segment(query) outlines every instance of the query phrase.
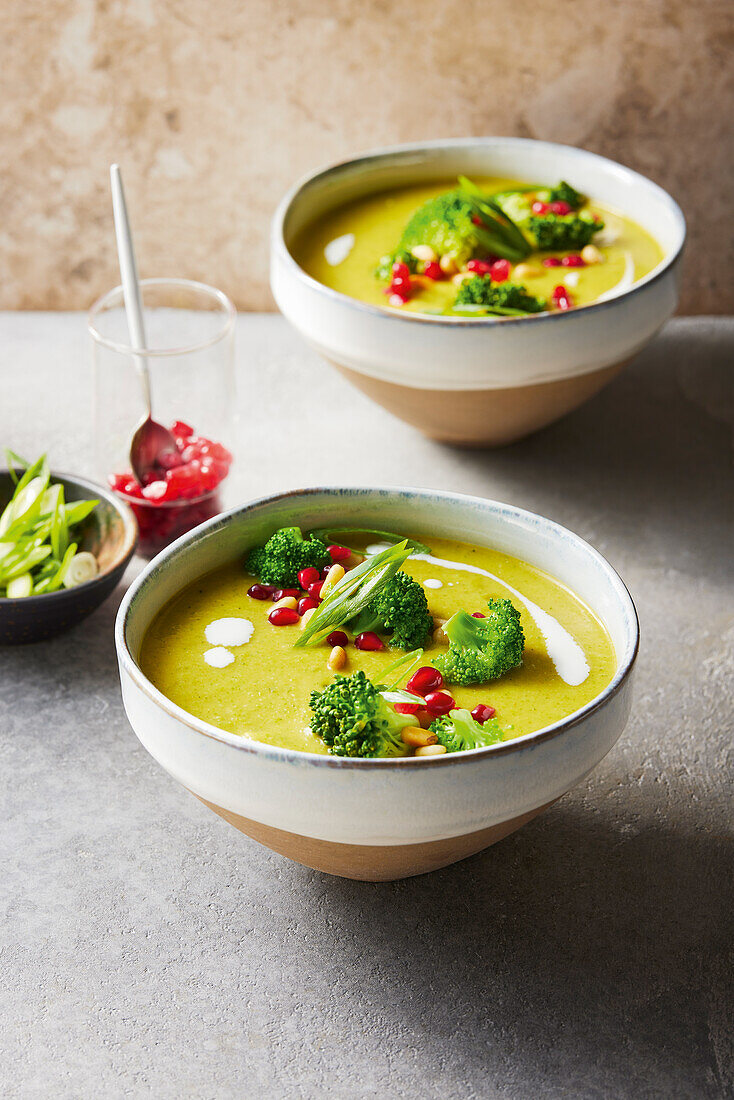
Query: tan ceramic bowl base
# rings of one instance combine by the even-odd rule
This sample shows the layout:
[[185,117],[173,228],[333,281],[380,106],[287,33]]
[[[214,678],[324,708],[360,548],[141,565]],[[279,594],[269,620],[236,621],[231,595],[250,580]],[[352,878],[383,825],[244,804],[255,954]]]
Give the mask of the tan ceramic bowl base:
[[262,824],[227,810],[201,797],[203,803],[228,822],[253,839],[286,857],[305,866],[337,876],[364,881],[390,881],[427,873],[473,855],[502,839],[532,819],[550,806],[550,802],[530,812],[482,830],[444,840],[402,845],[355,845],[321,840],[295,834]]
[[602,369],[565,379],[510,388],[473,390],[438,390],[413,388],[382,380],[356,372],[332,360],[333,365],[365,394],[399,418],[413,425],[430,438],[446,443],[463,446],[499,446],[511,443],[549,424],[579,406],[595,394],[624,368],[630,359]]

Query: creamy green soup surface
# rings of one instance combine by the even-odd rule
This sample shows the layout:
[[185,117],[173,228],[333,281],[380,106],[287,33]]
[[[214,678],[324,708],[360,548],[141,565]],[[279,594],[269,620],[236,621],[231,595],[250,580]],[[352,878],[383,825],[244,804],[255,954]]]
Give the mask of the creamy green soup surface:
[[[314,753],[327,753],[326,745],[310,731],[309,695],[332,682],[335,674],[326,666],[331,648],[326,643],[295,649],[300,624],[276,627],[267,620],[274,605],[248,597],[248,589],[256,579],[246,573],[240,560],[221,567],[188,585],[157,614],[145,636],[140,657],[141,670],[166,697],[192,715],[226,731],[273,745]],[[520,612],[526,642],[522,666],[496,680],[480,685],[450,687],[458,707],[471,709],[481,702],[493,706],[505,740],[538,730],[574,712],[599,694],[611,680],[617,667],[614,649],[607,631],[591,609],[561,583],[539,569],[495,550],[455,541],[430,538],[431,560],[410,557],[402,568],[424,586],[432,616],[445,621],[460,607],[471,613],[485,608],[488,597],[509,597]],[[379,652],[363,652],[348,644],[345,676],[360,668],[376,683],[399,654],[391,647]],[[212,624],[230,618],[241,621],[239,627],[206,631]],[[426,665],[443,647],[432,639],[421,661]],[[210,663],[212,649],[217,649],[219,668]]]
[[[457,186],[455,180],[440,180],[433,183],[406,186],[376,193],[333,209],[304,228],[292,242],[291,253],[307,274],[326,286],[373,306],[417,313],[467,316],[455,308],[458,286],[470,275],[465,254],[445,272],[430,268],[437,278],[427,278],[425,258],[407,257],[412,273],[403,280],[405,300],[390,292],[389,277],[376,275],[381,259],[393,255],[407,223],[421,205]],[[626,290],[663,260],[663,250],[650,234],[628,217],[584,195],[583,208],[566,212],[571,219],[577,214],[595,218],[603,226],[591,239],[592,248],[540,249],[533,246],[529,255],[497,270],[497,285],[507,282],[523,286],[528,294],[546,304],[548,310],[583,306]],[[479,178],[472,181],[489,196],[532,186],[501,178]],[[472,254],[483,256],[490,250],[475,247]],[[444,258],[434,253],[435,263]],[[578,260],[585,254],[589,262]]]

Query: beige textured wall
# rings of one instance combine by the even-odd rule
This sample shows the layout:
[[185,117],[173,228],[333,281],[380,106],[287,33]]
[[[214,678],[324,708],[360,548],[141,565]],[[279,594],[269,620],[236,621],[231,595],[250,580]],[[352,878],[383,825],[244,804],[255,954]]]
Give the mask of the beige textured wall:
[[276,201],[295,177],[325,162],[382,143],[445,136],[497,133],[541,137],[582,145],[627,163],[668,187],[683,206],[691,232],[682,309],[689,312],[734,312],[734,257],[731,252],[733,0],[556,0],[331,0],[4,0],[0,54],[0,308],[80,308],[117,281],[108,193],[108,164],[115,158],[122,164],[137,235],[141,272],[146,275],[176,274],[210,281],[228,291],[242,308],[271,307],[267,284],[267,225]]

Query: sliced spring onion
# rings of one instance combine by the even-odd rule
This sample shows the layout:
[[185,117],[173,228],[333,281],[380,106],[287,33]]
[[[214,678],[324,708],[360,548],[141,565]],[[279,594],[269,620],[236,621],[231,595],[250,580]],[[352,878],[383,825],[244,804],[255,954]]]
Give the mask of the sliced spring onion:
[[90,552],[83,551],[73,555],[67,564],[62,583],[65,588],[73,588],[94,578],[99,571],[96,559]]
[[294,646],[301,647],[317,643],[334,628],[342,626],[353,618],[369,603],[397,572],[410,555],[411,551],[405,540],[367,559],[344,575],[318,607],[297,639]]
[[30,572],[26,572],[12,579],[7,585],[6,592],[8,598],[19,598],[26,597],[32,594],[33,590],[33,581]]
[[394,533],[373,529],[351,528],[323,528],[310,531],[311,535],[327,543],[337,543],[351,547],[349,540],[358,537],[362,542],[365,536],[371,541],[377,541],[392,545],[404,543],[409,547],[412,553],[431,554],[431,548],[420,542]]

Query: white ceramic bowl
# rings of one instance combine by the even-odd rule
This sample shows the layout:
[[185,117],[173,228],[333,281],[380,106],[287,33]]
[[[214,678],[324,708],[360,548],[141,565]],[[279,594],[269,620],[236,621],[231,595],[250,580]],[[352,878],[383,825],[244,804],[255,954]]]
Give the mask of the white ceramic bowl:
[[[635,607],[622,581],[608,563],[582,539],[549,520],[505,504],[467,496],[416,489],[310,489],[267,498],[240,507],[197,528],[155,558],[132,585],[121,606],[116,623],[116,641],[124,704],[130,723],[145,747],[170,774],[232,824],[290,858],[332,873],[363,879],[391,879],[432,870],[478,851],[519,827],[583,779],[616,742],[628,718],[632,669],[639,644]],[[496,746],[443,757],[365,760],[316,755],[274,747],[224,732],[190,715],[166,699],[143,675],[137,662],[144,633],[158,610],[188,583],[266,539],[274,529],[296,521],[305,528],[344,525],[449,537],[461,532],[463,540],[497,548],[549,571],[586,601],[606,625],[617,653],[617,670],[609,686],[590,703],[553,726]]]
[[[273,219],[271,247],[271,285],[278,307],[305,339],[368,395],[433,438],[456,443],[492,445],[509,442],[551,422],[599,391],[654,335],[675,310],[678,296],[678,266],[685,238],[685,222],[679,207],[665,191],[644,177],[608,159],[577,148],[520,138],[491,137],[441,141],[383,149],[321,170],[299,182],[283,199]],[[455,177],[461,173],[554,182],[562,178],[642,225],[661,245],[665,257],[654,270],[619,296],[576,310],[510,319],[440,317],[383,310],[329,289],[306,274],[291,255],[289,245],[300,230],[327,211],[346,202],[389,187]]]

